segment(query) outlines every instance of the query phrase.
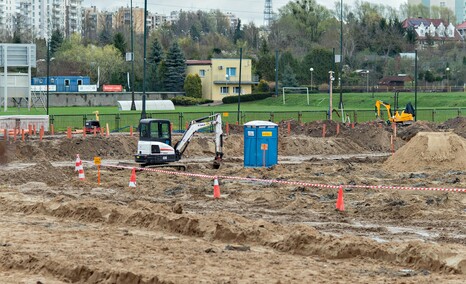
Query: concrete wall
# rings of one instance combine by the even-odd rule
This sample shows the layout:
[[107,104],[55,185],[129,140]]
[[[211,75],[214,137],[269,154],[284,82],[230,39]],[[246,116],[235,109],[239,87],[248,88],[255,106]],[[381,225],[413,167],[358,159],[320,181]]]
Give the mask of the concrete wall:
[[[109,93],[98,92],[92,93],[61,93],[49,92],[49,107],[58,107],[87,106],[91,107],[104,106],[118,106],[117,101],[132,100],[132,96],[131,92],[113,93],[115,92]],[[184,96],[184,93],[178,92],[146,92],[146,100],[168,100],[177,96]],[[38,99],[39,95],[45,105],[46,103],[46,92],[37,93],[36,97],[32,96],[32,100],[37,108],[42,106],[42,104]],[[135,92],[135,100],[142,100],[142,92]],[[8,107],[18,106],[12,99],[8,99]],[[20,103],[22,107],[27,107],[27,101],[23,98]]]

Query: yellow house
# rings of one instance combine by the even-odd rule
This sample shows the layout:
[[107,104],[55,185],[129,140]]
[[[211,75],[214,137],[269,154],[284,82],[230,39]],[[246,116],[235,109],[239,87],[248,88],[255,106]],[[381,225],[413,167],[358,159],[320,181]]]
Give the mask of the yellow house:
[[[202,97],[206,99],[210,99],[214,101],[221,101],[223,97],[233,95],[238,95],[239,91],[240,68],[240,59],[232,58],[213,58],[210,60],[187,60],[187,74],[197,74],[200,76],[202,84]],[[252,86],[259,83],[252,80],[252,63],[251,59],[242,59],[241,76],[241,94],[250,94],[252,91]]]

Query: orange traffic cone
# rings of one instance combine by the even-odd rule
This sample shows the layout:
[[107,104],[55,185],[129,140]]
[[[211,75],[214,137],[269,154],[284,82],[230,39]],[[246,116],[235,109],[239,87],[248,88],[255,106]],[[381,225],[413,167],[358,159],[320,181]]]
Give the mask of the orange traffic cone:
[[79,156],[79,154],[77,154],[76,162],[75,167],[75,171],[78,171],[78,176],[80,180],[84,180],[85,178],[84,170],[83,167],[82,162]]
[[215,177],[214,180],[213,197],[216,198],[220,198],[220,189],[217,177]]
[[129,187],[136,187],[136,169],[134,168],[133,167],[132,172],[129,183]]
[[344,207],[343,192],[343,188],[341,187],[340,186],[337,199],[336,204],[336,209],[340,211],[344,211],[345,210]]

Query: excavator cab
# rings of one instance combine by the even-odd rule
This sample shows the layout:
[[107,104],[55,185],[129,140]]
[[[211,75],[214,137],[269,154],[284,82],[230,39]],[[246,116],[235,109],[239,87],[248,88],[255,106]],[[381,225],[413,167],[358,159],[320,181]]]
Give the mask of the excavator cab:
[[171,146],[171,136],[170,125],[171,125],[169,120],[151,119],[142,119],[139,124],[139,141],[155,141],[164,143]]

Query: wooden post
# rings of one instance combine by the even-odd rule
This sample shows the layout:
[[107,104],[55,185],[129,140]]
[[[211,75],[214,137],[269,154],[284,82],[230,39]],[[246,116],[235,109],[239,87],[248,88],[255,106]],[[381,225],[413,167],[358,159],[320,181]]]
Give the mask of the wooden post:
[[21,129],[21,134],[22,140],[24,143],[25,139],[25,133],[24,129]]
[[226,122],[226,135],[229,135],[229,124],[230,123]]
[[291,133],[291,125],[290,121],[288,121],[287,126],[288,135],[292,134]]
[[83,127],[83,138],[87,137],[86,136],[86,129],[87,128]]

